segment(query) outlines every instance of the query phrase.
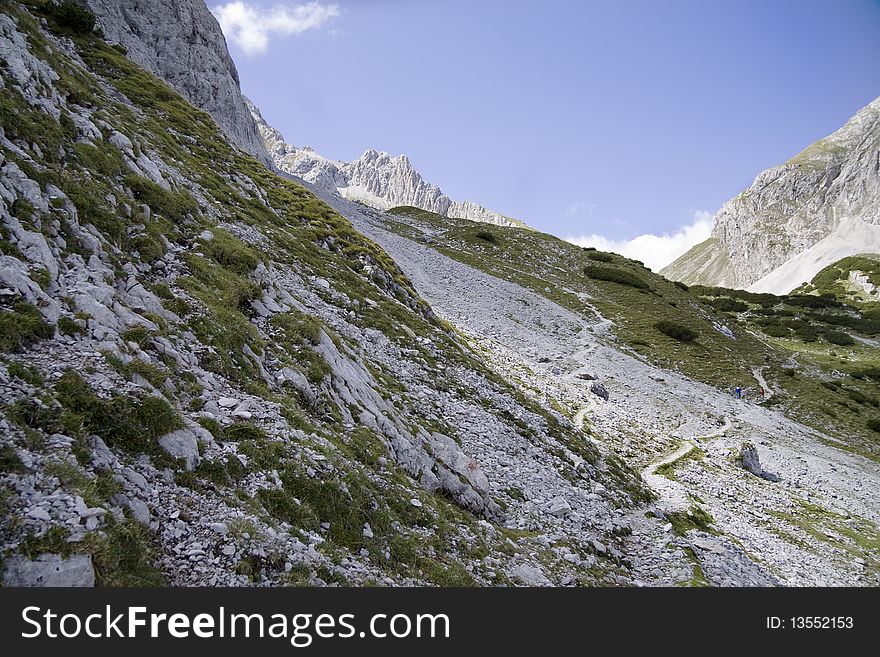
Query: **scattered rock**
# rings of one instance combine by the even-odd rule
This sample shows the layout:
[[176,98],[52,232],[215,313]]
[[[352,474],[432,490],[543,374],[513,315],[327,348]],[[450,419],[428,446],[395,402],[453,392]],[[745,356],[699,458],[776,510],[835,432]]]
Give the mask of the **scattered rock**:
[[608,402],[610,395],[606,388],[602,384],[598,382],[593,382],[590,387],[590,392],[604,400]]

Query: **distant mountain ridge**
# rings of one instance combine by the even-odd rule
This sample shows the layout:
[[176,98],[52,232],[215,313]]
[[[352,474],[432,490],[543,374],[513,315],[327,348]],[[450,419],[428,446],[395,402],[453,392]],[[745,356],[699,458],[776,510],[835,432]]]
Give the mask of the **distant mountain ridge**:
[[[880,224],[880,97],[857,113],[839,130],[813,144],[787,162],[760,173],[749,188],[725,204],[715,216],[715,225],[710,239],[694,247],[662,271],[667,277],[685,282],[783,293],[810,279],[821,269],[842,256],[873,250],[875,239],[865,245],[864,236]],[[812,249],[809,256],[789,265],[790,261]],[[788,266],[784,274],[775,270]]]
[[523,222],[500,214],[471,201],[453,201],[437,186],[425,180],[404,154],[394,156],[370,148],[351,163],[326,158],[307,146],[297,147],[286,142],[280,132],[265,121],[256,105],[246,98],[246,103],[255,121],[267,150],[279,169],[341,196],[383,210],[398,206],[411,206],[446,216],[466,219],[504,226],[525,226]]

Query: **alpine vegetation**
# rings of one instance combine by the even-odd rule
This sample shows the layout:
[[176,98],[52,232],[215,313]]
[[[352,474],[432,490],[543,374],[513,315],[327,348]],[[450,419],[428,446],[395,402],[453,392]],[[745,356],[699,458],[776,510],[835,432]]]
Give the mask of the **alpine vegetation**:
[[[370,151],[353,163],[332,162],[287,145],[243,96],[220,29],[202,1],[27,0],[0,4],[0,567],[4,586],[312,585],[317,586],[666,586],[873,585],[880,576],[880,477],[877,261],[870,257],[839,260],[785,295],[675,283],[627,257],[577,247],[473,204],[453,202],[401,159]],[[733,272],[749,266],[727,257]]]

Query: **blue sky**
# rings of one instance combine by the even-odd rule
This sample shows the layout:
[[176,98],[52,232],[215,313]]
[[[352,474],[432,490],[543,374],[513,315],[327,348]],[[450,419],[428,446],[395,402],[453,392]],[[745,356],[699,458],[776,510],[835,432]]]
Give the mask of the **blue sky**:
[[[340,0],[308,3],[250,0],[236,3],[224,26],[244,89],[291,144],[311,146],[329,158],[352,160],[369,147],[407,155],[423,175],[455,199],[470,199],[560,236],[601,235],[619,249],[677,249],[706,235],[709,214],[749,184],[760,170],[781,162],[836,128],[880,93],[880,0],[628,0],[523,2],[487,0]],[[626,243],[642,233],[668,234],[666,242]],[[207,2],[216,15],[228,2]],[[675,234],[690,224],[690,234]]]

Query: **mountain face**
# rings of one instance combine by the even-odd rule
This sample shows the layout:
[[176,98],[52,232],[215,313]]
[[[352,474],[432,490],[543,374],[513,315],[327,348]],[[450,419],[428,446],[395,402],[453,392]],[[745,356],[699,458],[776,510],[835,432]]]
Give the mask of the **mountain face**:
[[280,170],[291,174],[347,199],[360,202],[378,209],[385,210],[398,206],[411,206],[442,215],[506,226],[524,226],[522,222],[499,214],[470,201],[461,202],[453,201],[436,186],[424,180],[405,155],[392,156],[386,153],[370,149],[353,162],[348,163],[324,158],[309,147],[295,147],[285,142],[281,133],[266,122],[255,105],[248,100],[248,105],[274,163]]
[[216,20],[202,0],[176,0],[170,3],[160,0],[85,0],[98,18],[98,22],[107,40],[124,46],[130,59],[166,82],[194,106],[207,112],[236,145],[268,164],[270,160],[240,90],[237,70],[227,49],[225,39]]
[[[715,225],[710,240],[695,247],[662,271],[669,277],[684,282],[768,291],[781,294],[811,279],[820,269],[845,255],[859,253],[868,248],[861,241],[861,234],[880,224],[880,101],[880,97],[861,110],[838,131],[812,145],[784,164],[767,170],[758,175],[751,187],[724,205],[715,217]],[[792,266],[786,275],[772,273],[793,258],[822,243],[814,253]]]

